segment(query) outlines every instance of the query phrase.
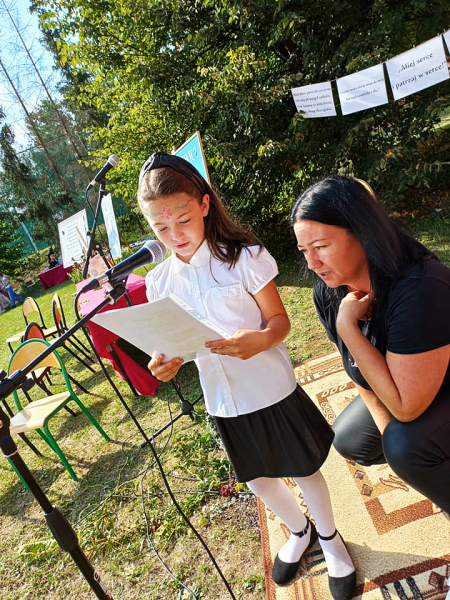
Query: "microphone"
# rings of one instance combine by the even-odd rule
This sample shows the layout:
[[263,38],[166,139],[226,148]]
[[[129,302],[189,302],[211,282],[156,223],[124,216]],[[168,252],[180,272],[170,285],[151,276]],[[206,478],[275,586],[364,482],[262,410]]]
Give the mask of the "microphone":
[[105,176],[110,170],[118,165],[120,161],[119,157],[116,155],[111,155],[105,164],[102,168],[97,174],[87,187],[86,191],[88,191],[97,184],[103,180]]
[[131,256],[114,266],[101,275],[89,281],[81,290],[81,292],[86,292],[90,290],[96,289],[107,283],[113,287],[127,278],[131,272],[138,268],[147,264],[158,263],[164,259],[166,252],[166,248],[163,243],[157,240],[151,240],[146,242],[142,248]]

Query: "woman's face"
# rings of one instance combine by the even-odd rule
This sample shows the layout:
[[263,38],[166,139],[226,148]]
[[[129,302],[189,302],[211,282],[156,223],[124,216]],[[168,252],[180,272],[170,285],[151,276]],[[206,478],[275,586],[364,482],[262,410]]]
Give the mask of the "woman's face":
[[161,197],[151,202],[150,207],[151,213],[146,213],[148,221],[159,240],[169,249],[173,251],[183,262],[188,263],[205,239],[205,229],[204,220],[209,210],[209,195],[205,194],[200,203],[198,199],[183,192]]
[[319,222],[307,220],[300,220],[294,224],[294,230],[297,240],[299,250],[304,254],[308,268],[316,273],[329,287],[334,288],[345,285],[355,290],[369,292],[371,287],[366,253],[357,238],[342,227],[323,224]]

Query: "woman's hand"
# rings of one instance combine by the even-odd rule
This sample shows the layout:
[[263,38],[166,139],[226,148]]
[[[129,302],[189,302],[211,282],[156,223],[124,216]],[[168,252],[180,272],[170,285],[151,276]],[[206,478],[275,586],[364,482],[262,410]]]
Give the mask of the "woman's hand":
[[184,362],[182,358],[174,358],[168,361],[162,362],[166,355],[156,352],[155,352],[150,361],[148,367],[154,377],[160,381],[167,382],[171,380],[178,372],[181,366]]
[[347,326],[357,326],[358,321],[363,320],[368,320],[372,317],[374,297],[373,292],[366,293],[357,291],[350,292],[341,300],[336,322],[337,329],[339,333]]
[[246,360],[268,348],[264,338],[265,331],[251,330],[238,330],[229,338],[206,342],[205,347],[210,348],[212,353],[222,355],[232,356],[244,360]]

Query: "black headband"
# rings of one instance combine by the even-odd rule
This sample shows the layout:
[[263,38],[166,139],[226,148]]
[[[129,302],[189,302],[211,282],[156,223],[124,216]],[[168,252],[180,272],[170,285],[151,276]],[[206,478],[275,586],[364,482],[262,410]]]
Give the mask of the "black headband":
[[156,152],[147,159],[141,169],[139,177],[139,184],[140,184],[144,175],[151,171],[156,169],[169,167],[172,168],[192,181],[198,189],[202,195],[208,193],[207,183],[197,170],[191,163],[180,157],[175,155],[171,155],[161,152]]

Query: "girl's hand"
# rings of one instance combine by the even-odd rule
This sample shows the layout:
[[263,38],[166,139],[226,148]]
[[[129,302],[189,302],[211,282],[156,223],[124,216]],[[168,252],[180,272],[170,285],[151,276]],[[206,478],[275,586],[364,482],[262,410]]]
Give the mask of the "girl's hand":
[[355,291],[356,292],[350,292],[341,300],[336,323],[338,332],[348,325],[356,326],[359,320],[368,320],[372,317],[374,296],[372,292],[367,293]]
[[181,366],[184,362],[182,358],[174,358],[166,362],[162,362],[166,355],[156,352],[155,352],[148,364],[148,367],[154,377],[160,381],[167,382],[171,380],[178,372]]
[[244,360],[248,359],[262,351],[268,348],[264,341],[264,331],[252,330],[238,330],[229,338],[206,342],[205,347],[210,348],[212,353],[231,356]]

